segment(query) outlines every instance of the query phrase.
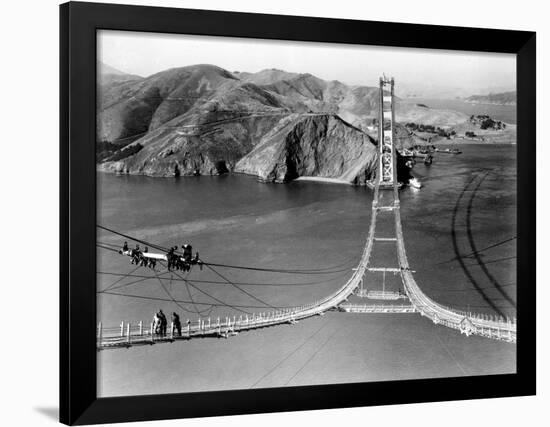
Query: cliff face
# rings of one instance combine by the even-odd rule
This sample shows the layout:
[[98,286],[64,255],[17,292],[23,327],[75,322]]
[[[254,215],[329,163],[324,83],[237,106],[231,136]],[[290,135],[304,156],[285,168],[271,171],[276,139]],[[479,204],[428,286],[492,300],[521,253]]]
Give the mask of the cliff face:
[[285,182],[301,176],[311,176],[333,178],[359,183],[365,181],[365,177],[369,178],[376,165],[377,151],[372,139],[360,130],[351,126],[336,116],[321,114],[304,117],[292,115],[280,121],[276,127],[264,137],[254,149],[237,163],[235,171],[259,176],[266,181],[275,182]]
[[352,183],[364,183],[365,179],[370,177],[376,165],[377,149],[370,137],[358,129],[351,126],[336,116],[321,114],[317,115],[287,114],[244,119],[231,125],[217,126],[199,134],[174,133],[171,129],[161,128],[152,132],[138,143],[144,146],[139,152],[124,159],[100,164],[99,169],[104,171],[166,177],[199,175],[215,175],[233,171],[257,176],[268,182],[285,182],[301,176],[311,176],[337,178]]
[[[190,124],[178,126],[175,121],[150,132],[145,136],[129,146],[140,144],[144,147],[136,154],[117,161],[107,161],[99,165],[99,169],[104,171],[167,177],[173,176],[208,175],[215,175],[231,171],[239,160],[253,149],[255,143],[273,128],[281,118],[280,114],[255,117],[247,117],[240,120],[231,120],[227,122],[220,122],[212,121],[208,126],[197,126]],[[186,120],[193,122],[194,116]],[[207,120],[208,115],[199,117]]]

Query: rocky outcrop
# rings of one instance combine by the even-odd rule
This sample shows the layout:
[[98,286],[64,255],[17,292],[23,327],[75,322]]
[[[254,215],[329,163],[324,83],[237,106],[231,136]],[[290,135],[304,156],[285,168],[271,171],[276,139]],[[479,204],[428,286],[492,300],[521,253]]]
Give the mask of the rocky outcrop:
[[[275,126],[282,116],[277,114],[253,117],[249,116],[215,121],[211,120],[210,124],[202,126],[198,124],[188,124],[178,127],[177,122],[171,122],[151,132],[129,146],[140,144],[144,147],[136,154],[118,161],[107,161],[98,165],[99,170],[113,172],[165,177],[178,176],[207,175],[215,175],[231,171],[239,160],[253,149],[256,143]],[[201,116],[199,120],[208,120],[209,115]]]
[[360,183],[369,178],[375,169],[377,155],[377,151],[372,139],[362,131],[348,124],[337,116],[320,114],[307,116],[291,115],[283,120],[270,132],[266,135],[254,149],[237,163],[234,171],[255,175],[266,181],[273,182],[286,182],[302,176],[309,176],[340,179],[352,183]]
[[144,147],[133,155],[121,160],[101,163],[98,169],[103,171],[164,177],[203,175],[216,175],[228,172],[238,172],[257,176],[263,180],[271,182],[286,182],[301,176],[336,178],[352,183],[362,183],[370,177],[375,168],[377,151],[372,139],[362,131],[348,124],[337,116],[320,114],[287,114],[244,118],[240,121],[213,127],[199,133],[178,134],[164,127],[152,132],[148,137],[130,145],[140,144]]

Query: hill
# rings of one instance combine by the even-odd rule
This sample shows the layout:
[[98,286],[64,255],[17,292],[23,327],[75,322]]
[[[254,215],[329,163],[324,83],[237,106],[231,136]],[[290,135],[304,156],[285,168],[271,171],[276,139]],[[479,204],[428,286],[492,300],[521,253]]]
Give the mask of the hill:
[[[379,93],[377,87],[357,86],[349,86],[336,80],[326,81],[310,74],[287,73],[280,70],[263,70],[258,73],[245,76],[247,81],[255,81],[264,89],[281,95],[299,105],[306,105],[311,111],[337,114],[352,125],[365,129],[378,114],[378,99]],[[396,121],[403,122],[421,120],[426,124],[439,125],[453,125],[466,121],[468,116],[458,112],[447,110],[435,110],[428,108],[424,108],[412,102],[408,102],[396,97]]]
[[[168,70],[137,81],[129,81],[106,87],[98,103],[98,116],[97,137],[104,151],[99,157],[101,170],[156,176],[171,176],[201,174],[218,174],[233,170],[258,175],[267,180],[285,181],[306,173],[340,175],[358,168],[358,160],[352,158],[356,150],[376,156],[373,141],[367,134],[329,113],[315,110],[320,108],[306,97],[293,97],[269,88],[275,81],[294,76],[277,70],[239,77],[239,73],[231,73],[213,65],[198,65]],[[329,150],[318,150],[326,142],[349,154],[340,156],[338,167],[330,164]],[[275,151],[279,154],[254,166],[252,161]],[[348,178],[351,183],[360,173],[370,175],[370,169],[359,171]],[[368,160],[360,159],[367,168]],[[259,86],[253,82],[270,83]]]
[[517,94],[516,91],[511,91],[507,92],[497,93],[493,93],[486,95],[475,95],[465,98],[465,102],[484,104],[505,105],[516,105]]
[[136,75],[126,73],[108,65],[98,60],[97,65],[97,78],[99,85],[97,86],[104,86],[112,84],[116,84],[128,81],[135,81],[143,78]]
[[362,131],[349,125],[336,115],[314,114],[305,117],[301,114],[288,116],[266,133],[252,151],[242,158],[235,166],[235,171],[255,175],[267,181],[284,182],[303,176],[334,178],[349,182],[364,183],[369,178],[376,165],[377,151],[372,139]]
[[[291,73],[275,69],[263,70],[257,73],[231,72],[214,65],[201,64],[170,69],[144,78],[126,74],[104,65],[98,78],[111,80],[98,86],[97,137],[97,158],[99,170],[156,176],[175,176],[201,174],[217,174],[233,171],[256,175],[265,180],[283,182],[302,176],[314,176],[343,179],[349,182],[363,181],[375,170],[376,149],[371,126],[378,113],[378,87],[350,86],[338,81],[326,81],[310,74]],[[414,122],[437,125],[455,125],[467,121],[469,116],[451,111],[432,109],[425,105],[397,99],[396,117],[398,122]],[[398,127],[400,145],[413,146],[416,140],[409,136],[404,127]]]

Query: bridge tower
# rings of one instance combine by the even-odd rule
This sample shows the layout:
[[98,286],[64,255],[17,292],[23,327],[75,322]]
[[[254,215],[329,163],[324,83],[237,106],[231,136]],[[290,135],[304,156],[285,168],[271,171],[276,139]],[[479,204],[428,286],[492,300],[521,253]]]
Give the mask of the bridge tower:
[[394,111],[394,78],[388,79],[385,76],[380,78],[379,85],[379,117],[378,130],[379,152],[379,162],[377,183],[380,189],[393,189],[396,182],[397,184],[396,165],[394,142],[395,138],[394,123],[395,112]]
[[[396,159],[394,117],[394,78],[389,79],[384,76],[379,81],[379,121],[378,125],[379,149],[378,169],[374,183],[374,191],[371,222],[367,246],[368,255],[365,273],[355,294],[360,297],[379,300],[389,300],[408,299],[404,291],[403,293],[401,280],[395,280],[402,272],[397,255],[397,244],[400,236],[396,228],[395,216],[399,211],[399,205],[398,186],[396,170]],[[388,290],[387,282],[393,282]]]

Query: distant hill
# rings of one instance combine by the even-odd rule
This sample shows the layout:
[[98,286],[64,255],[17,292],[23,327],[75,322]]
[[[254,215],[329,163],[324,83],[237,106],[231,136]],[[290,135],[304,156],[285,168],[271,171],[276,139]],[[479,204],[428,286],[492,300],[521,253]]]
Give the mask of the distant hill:
[[111,84],[115,84],[128,81],[135,81],[141,79],[142,77],[135,75],[130,74],[123,72],[100,61],[97,61],[97,77],[99,85],[103,86]]
[[292,79],[300,75],[297,73],[292,73],[277,69],[266,69],[256,73],[238,72],[233,72],[237,77],[242,80],[259,85],[271,84],[277,81],[288,80]]
[[474,95],[469,97],[465,99],[466,102],[483,104],[504,105],[516,105],[516,98],[517,96],[516,91],[511,91],[507,92],[497,93],[493,93],[486,95]]
[[[202,174],[216,174],[232,171],[254,174],[268,181],[284,181],[308,175],[345,179],[349,182],[363,182],[375,171],[376,149],[371,126],[378,113],[378,87],[350,86],[338,81],[326,81],[310,74],[293,73],[275,69],[264,70],[257,73],[231,72],[214,65],[202,64],[166,70],[145,78],[124,73],[100,63],[98,92],[97,131],[99,168],[106,171],[157,176],[172,176]],[[396,117],[398,122],[413,122],[437,125],[454,125],[468,121],[467,115],[448,110],[438,110],[397,98]],[[411,146],[415,141],[404,134],[397,143]]]
[[[326,81],[308,73],[304,74],[290,73],[281,70],[271,69],[252,74],[248,73],[242,77],[245,81],[252,82],[269,91],[284,96],[291,105],[305,105],[311,111],[337,114],[345,120],[355,126],[365,129],[378,114],[378,88],[365,86],[350,86],[336,80]],[[426,110],[416,103],[405,101],[397,97],[396,120],[404,122],[415,120],[422,120],[428,124],[440,125],[445,124],[456,124],[466,121],[468,117],[464,114],[448,110]]]
[[121,140],[143,136],[176,118],[170,129],[175,132],[175,126],[193,125],[228,118],[227,114],[237,111],[287,111],[276,96],[251,84],[244,83],[224,69],[209,65],[197,65],[167,70],[137,81],[129,81],[105,88],[98,102],[98,120],[97,133],[98,140],[115,143]]

